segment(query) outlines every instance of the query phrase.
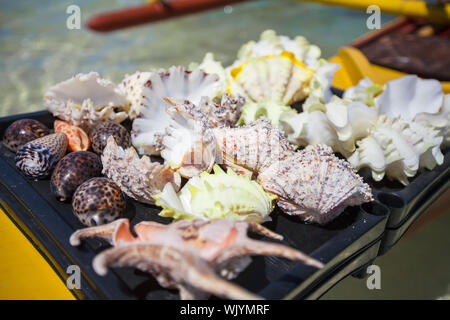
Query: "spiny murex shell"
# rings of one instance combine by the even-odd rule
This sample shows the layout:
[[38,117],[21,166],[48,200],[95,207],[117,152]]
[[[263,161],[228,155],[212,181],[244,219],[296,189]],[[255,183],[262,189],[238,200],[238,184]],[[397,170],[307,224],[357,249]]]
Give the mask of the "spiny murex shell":
[[166,111],[170,104],[164,100],[164,98],[181,99],[188,100],[195,104],[199,103],[201,98],[205,96],[212,99],[217,93],[219,83],[217,75],[209,75],[198,69],[193,71],[187,71],[183,66],[174,67],[156,72],[152,72],[147,81],[142,88],[142,100],[140,103],[141,108],[136,111],[137,117],[133,122],[132,142],[141,154],[159,154],[161,150],[162,146],[158,144],[158,136],[163,135],[170,122],[170,117]]
[[51,172],[51,171],[58,161],[65,155],[68,143],[66,135],[63,133],[54,133],[31,141],[22,146],[16,153],[15,158],[15,164],[23,173],[29,177],[38,179],[47,177]]
[[73,125],[87,129],[99,120],[111,120],[119,123],[126,119],[129,107],[129,103],[126,98],[120,91],[116,85],[109,80],[100,78],[99,74],[95,72],[91,72],[86,74],[78,74],[69,79],[64,81],[49,88],[46,92],[44,98],[44,106],[56,117],[68,122]]
[[166,183],[171,183],[175,190],[179,189],[181,183],[181,179],[178,173],[171,171],[168,167],[155,162],[151,162],[148,156],[139,157],[135,149],[131,147],[125,150],[116,143],[113,136],[110,136],[107,141],[107,145],[103,151],[101,158],[103,166],[103,173],[117,184],[123,192],[137,201],[147,203],[154,203],[152,195],[161,192]]
[[259,174],[257,179],[266,191],[272,192],[278,196],[278,206],[285,212],[291,215],[299,216],[304,221],[325,224],[336,217],[348,206],[359,205],[366,202],[373,201],[371,190],[368,185],[364,183],[361,177],[354,173],[349,163],[336,157],[330,147],[323,145],[317,145],[308,147],[273,164]]

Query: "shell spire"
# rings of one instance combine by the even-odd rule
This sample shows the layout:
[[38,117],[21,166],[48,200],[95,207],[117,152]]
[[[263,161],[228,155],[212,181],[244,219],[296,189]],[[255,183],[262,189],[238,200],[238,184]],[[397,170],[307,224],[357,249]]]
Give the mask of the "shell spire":
[[118,146],[113,136],[110,136],[107,141],[107,144],[101,157],[103,168],[102,173],[115,182],[125,194],[138,201],[151,204],[154,203],[152,196],[162,191],[162,190],[167,183],[171,183],[174,188],[178,190],[181,183],[181,179],[178,173],[172,171],[166,166],[153,162],[146,156],[140,158],[133,147],[124,150],[122,147]]

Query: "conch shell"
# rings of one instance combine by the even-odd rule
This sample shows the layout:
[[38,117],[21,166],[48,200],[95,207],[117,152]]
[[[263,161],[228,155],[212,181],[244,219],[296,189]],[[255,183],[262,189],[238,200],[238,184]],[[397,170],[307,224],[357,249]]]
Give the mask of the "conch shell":
[[229,168],[226,173],[216,164],[214,167],[214,174],[209,174],[205,172],[198,176],[191,178],[177,195],[170,184],[166,185],[163,191],[152,197],[156,200],[156,204],[164,208],[159,215],[166,217],[172,217],[175,219],[208,219],[228,218],[240,221],[252,221],[260,223],[269,220],[269,215],[274,208],[273,201],[276,197],[265,192],[262,188],[256,181],[252,181],[249,177],[238,175]]
[[110,136],[107,141],[107,145],[103,151],[101,158],[103,166],[102,173],[115,182],[125,194],[140,202],[154,204],[152,196],[162,191],[167,182],[176,190],[180,189],[181,182],[181,178],[178,173],[174,172],[167,167],[156,162],[152,162],[146,155],[140,159],[133,146],[125,150],[117,144],[113,136]]
[[162,149],[162,145],[159,145],[161,135],[164,135],[165,129],[169,126],[170,116],[166,111],[171,106],[164,98],[188,100],[197,106],[202,97],[214,98],[220,85],[217,75],[209,75],[198,69],[193,71],[189,71],[180,66],[176,67],[175,66],[165,70],[161,70],[158,72],[152,72],[147,81],[143,84],[142,91],[141,107],[136,110],[137,116],[133,123],[132,142],[140,154],[159,155]]
[[264,170],[258,175],[257,180],[266,191],[276,194],[278,198],[277,205],[285,212],[291,215],[299,216],[301,220],[321,224],[325,224],[337,217],[347,206],[355,206],[366,202],[373,201],[371,191],[368,185],[364,183],[361,177],[354,173],[349,163],[336,157],[330,147],[323,145],[310,146],[283,159]]
[[98,121],[103,120],[110,120],[120,123],[128,117],[129,104],[126,98],[120,91],[116,85],[109,80],[100,78],[99,74],[95,72],[91,72],[87,74],[78,74],[71,78],[49,88],[46,92],[44,98],[44,107],[55,116],[71,124],[86,129],[88,129]]
[[137,236],[132,235],[129,229],[129,221],[125,219],[119,219],[109,224],[96,227],[81,229],[72,234],[69,241],[73,245],[80,245],[80,239],[96,237],[100,237],[111,243],[114,247],[97,255],[93,262],[94,270],[101,275],[106,274],[108,267],[113,266],[121,267],[132,266],[153,274],[162,286],[168,288],[177,288],[180,293],[181,299],[205,299],[211,294],[230,299],[258,299],[259,297],[236,285],[221,278],[217,274],[230,279],[234,277],[250,263],[248,255],[273,255],[299,261],[317,268],[322,268],[323,264],[299,251],[280,244],[250,239],[247,235],[248,230],[276,239],[281,240],[281,236],[256,223],[250,222],[239,222],[227,219],[220,219],[209,221],[199,220],[189,221],[183,220],[167,225],[160,224],[155,222],[145,221],[134,226],[134,230]]

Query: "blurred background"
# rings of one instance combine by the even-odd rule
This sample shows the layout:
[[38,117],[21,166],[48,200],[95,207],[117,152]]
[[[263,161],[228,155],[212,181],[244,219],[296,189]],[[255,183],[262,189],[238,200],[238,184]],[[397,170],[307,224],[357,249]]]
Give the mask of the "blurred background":
[[[83,26],[86,20],[97,13],[144,3],[138,0],[60,1],[43,0],[39,1],[15,1],[1,0],[0,23],[0,116],[41,110],[43,93],[50,86],[80,72],[96,71],[117,83],[127,74],[138,70],[145,71],[153,67],[168,67],[172,65],[187,65],[191,62],[200,62],[206,52],[212,52],[225,66],[232,63],[240,46],[250,40],[257,40],[261,32],[267,29],[273,29],[279,34],[290,36],[302,35],[321,48],[323,57],[328,58],[336,53],[337,49],[369,31],[366,26],[366,12],[311,3],[284,0],[247,2],[183,17],[121,30],[109,33],[94,33]],[[364,280],[348,277],[325,295],[322,299],[427,299],[450,298],[450,265],[448,227],[450,223],[450,215],[447,214],[402,241],[386,254],[375,261],[382,271],[382,290],[368,290]],[[66,26],[66,7],[76,3],[81,9],[82,30],[69,30]],[[383,23],[393,20],[394,16],[382,14],[381,19]]]

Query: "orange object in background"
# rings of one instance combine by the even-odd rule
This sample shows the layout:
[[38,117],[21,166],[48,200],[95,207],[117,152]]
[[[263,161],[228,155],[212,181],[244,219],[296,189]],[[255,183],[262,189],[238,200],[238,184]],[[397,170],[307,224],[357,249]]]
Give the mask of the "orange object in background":
[[233,3],[242,2],[247,0],[176,0],[178,1],[148,3],[144,5],[136,6],[109,12],[99,14],[89,19],[86,24],[88,28],[95,31],[102,32],[112,31],[145,23],[154,22],[189,14],[195,13],[214,8],[229,5]]

